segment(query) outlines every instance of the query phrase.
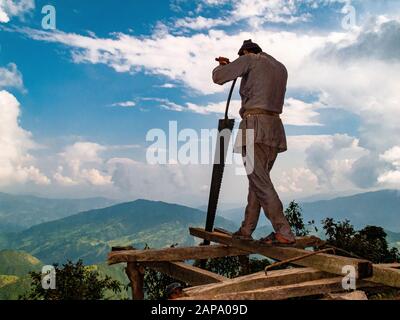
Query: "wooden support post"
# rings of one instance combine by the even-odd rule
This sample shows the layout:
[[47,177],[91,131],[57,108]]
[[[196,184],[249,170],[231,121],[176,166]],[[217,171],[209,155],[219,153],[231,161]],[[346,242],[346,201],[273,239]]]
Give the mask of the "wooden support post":
[[[213,233],[207,232],[203,229],[195,228],[190,228],[191,235],[214,242],[235,247],[244,250],[254,251],[267,257],[281,261],[297,257],[309,253],[309,251],[304,250],[291,247],[287,247],[264,245],[256,241],[249,241],[233,240],[232,237],[218,233]],[[372,276],[372,265],[369,261],[365,260],[344,257],[321,253],[295,262],[294,264],[307,267],[312,267],[332,274],[343,275],[343,267],[348,266],[354,267],[357,279],[367,278]]]
[[135,300],[144,300],[144,293],[143,289],[144,283],[144,275],[145,271],[144,267],[134,262],[128,262],[126,267],[125,270],[128,277],[130,281],[132,292],[132,299]]

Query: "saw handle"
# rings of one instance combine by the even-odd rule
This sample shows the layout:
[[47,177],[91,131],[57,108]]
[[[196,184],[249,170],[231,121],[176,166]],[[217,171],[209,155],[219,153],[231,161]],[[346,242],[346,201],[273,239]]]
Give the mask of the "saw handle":
[[224,118],[227,123],[229,119],[229,116],[228,116],[230,104],[233,92],[234,89],[237,81],[237,77],[233,82],[230,90],[227,102],[225,114],[225,118]]

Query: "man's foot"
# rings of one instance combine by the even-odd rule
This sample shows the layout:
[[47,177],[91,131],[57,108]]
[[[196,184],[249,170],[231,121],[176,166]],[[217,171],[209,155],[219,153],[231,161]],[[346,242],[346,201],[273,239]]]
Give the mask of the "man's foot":
[[251,235],[248,235],[242,234],[241,230],[238,230],[238,231],[232,234],[232,236],[234,239],[241,240],[254,240]]
[[264,238],[260,238],[262,239],[258,240],[264,244],[273,245],[293,245],[297,242],[294,240],[290,240],[278,233],[271,233],[270,235]]

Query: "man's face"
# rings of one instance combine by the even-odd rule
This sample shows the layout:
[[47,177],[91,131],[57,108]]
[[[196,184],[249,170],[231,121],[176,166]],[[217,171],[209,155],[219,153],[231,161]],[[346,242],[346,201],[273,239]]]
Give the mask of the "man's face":
[[250,54],[250,52],[246,50],[243,50],[244,55],[246,55]]

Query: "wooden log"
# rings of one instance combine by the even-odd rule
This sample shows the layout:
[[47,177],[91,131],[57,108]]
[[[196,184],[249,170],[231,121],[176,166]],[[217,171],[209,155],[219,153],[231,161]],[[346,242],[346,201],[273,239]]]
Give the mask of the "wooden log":
[[[342,284],[342,277],[334,277],[336,278],[323,279],[287,285],[272,287],[249,291],[225,293],[214,295],[198,295],[191,297],[182,298],[179,300],[285,300],[290,298],[303,297],[327,294],[333,292],[340,292],[344,291]],[[363,287],[365,286],[369,286],[370,284],[364,281],[360,281],[359,285]]]
[[207,285],[185,289],[185,291],[189,296],[204,295],[214,295],[232,292],[236,292],[247,291],[271,287],[287,285],[302,282],[326,278],[332,278],[332,275],[312,268],[298,268],[294,269],[290,269],[271,271],[267,277],[264,272],[261,272],[232,279],[226,281],[218,284]]
[[324,300],[344,300],[363,301],[368,300],[368,298],[365,292],[363,291],[358,290],[350,293],[340,293],[332,294],[334,293],[327,294],[325,298],[321,299]]
[[195,286],[214,283],[220,283],[224,281],[228,280],[228,278],[222,276],[181,262],[146,262],[142,265],[158,271],[162,273],[166,274],[174,279],[182,281],[190,285]]
[[[190,228],[190,234],[197,237],[222,244],[235,247],[243,250],[247,250],[258,253],[270,258],[281,261],[301,256],[309,252],[305,250],[290,247],[272,246],[253,241],[233,240],[232,237],[218,233],[213,233],[207,232],[203,229],[195,228]],[[356,279],[360,279],[372,276],[372,265],[369,261],[321,253],[295,262],[294,264],[313,268],[330,273],[339,275],[343,275],[343,267],[348,266],[354,267]]]
[[135,250],[117,251],[109,253],[108,258],[108,264],[111,265],[126,262],[139,262],[162,261],[178,261],[202,259],[215,258],[233,256],[246,255],[253,252],[222,245],[217,245],[213,246],[205,246],[168,248],[155,250],[156,249],[144,250]]
[[132,292],[132,299],[135,300],[144,300],[144,293],[143,289],[144,279],[144,274],[145,270],[144,270],[143,266],[133,262],[130,263],[128,263],[126,268],[125,269],[127,275],[130,281]]
[[400,263],[388,263],[386,264],[377,264],[377,266],[382,267],[389,268],[400,269]]
[[391,287],[400,288],[400,269],[390,268],[392,267],[387,267],[384,265],[374,264],[373,267],[373,273],[372,277],[365,279],[374,283],[383,284]]

